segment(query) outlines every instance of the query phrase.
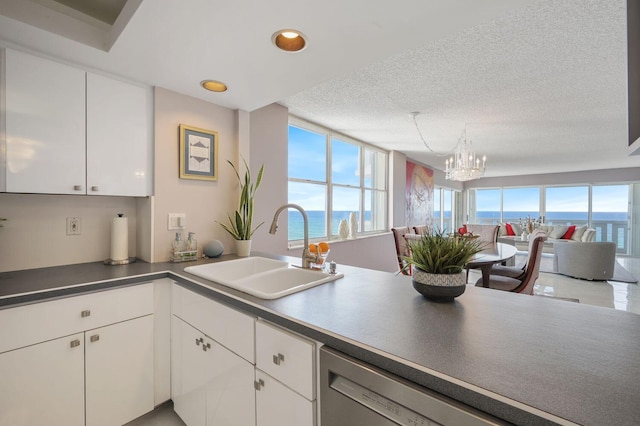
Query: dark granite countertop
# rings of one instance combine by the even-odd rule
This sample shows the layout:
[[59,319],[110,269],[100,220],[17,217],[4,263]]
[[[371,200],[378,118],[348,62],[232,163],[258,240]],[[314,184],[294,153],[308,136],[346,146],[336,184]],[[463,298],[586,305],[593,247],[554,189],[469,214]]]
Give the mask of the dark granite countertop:
[[[430,302],[412,289],[410,277],[346,266],[339,267],[346,277],[280,299],[263,300],[183,272],[184,267],[206,262],[235,259],[231,254],[220,258],[186,263],[148,263],[140,261],[124,266],[106,266],[99,262],[14,272],[0,273],[0,308],[14,305],[166,277],[172,278],[183,285],[322,342],[331,347],[513,423],[534,425],[560,423],[632,425],[640,419],[640,316],[630,313],[547,298],[520,295],[469,286],[455,302],[446,304]],[[297,259],[283,258],[296,263]]]

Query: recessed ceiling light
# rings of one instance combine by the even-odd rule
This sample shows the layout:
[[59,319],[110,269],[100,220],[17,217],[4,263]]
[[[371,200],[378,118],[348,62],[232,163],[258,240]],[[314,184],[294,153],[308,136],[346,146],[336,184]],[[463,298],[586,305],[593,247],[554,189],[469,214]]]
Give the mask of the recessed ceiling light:
[[272,36],[272,42],[275,46],[284,51],[289,52],[297,52],[303,50],[306,46],[306,37],[300,31],[289,29],[285,29],[275,32]]
[[224,92],[228,89],[226,85],[226,84],[223,83],[219,81],[213,80],[205,80],[201,82],[201,86],[208,90],[215,92]]

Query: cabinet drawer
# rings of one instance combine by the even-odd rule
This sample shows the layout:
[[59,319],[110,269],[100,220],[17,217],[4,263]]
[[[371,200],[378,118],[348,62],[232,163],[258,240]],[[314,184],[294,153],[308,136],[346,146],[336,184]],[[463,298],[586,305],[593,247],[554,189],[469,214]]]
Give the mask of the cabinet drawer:
[[153,313],[153,287],[152,282],[138,285],[83,295],[0,310],[0,353],[10,350],[122,321]]
[[256,366],[310,400],[315,400],[315,343],[263,321],[257,321],[256,326]]
[[172,285],[172,310],[174,314],[205,334],[253,364],[255,363],[254,348],[254,328],[255,318],[177,285]]

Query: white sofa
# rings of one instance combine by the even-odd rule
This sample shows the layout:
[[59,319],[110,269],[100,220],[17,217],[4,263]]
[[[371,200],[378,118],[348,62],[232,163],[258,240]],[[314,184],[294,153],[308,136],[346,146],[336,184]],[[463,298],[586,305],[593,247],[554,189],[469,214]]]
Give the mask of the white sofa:
[[616,261],[615,257],[617,248],[615,242],[590,242],[583,244],[556,244],[554,247],[554,271],[569,276],[589,280],[607,280],[613,277]]
[[[575,225],[575,230],[568,239],[562,238],[567,232],[571,225],[548,225],[544,224],[536,227],[547,234],[547,240],[545,241],[543,251],[546,253],[553,253],[554,243],[578,243],[595,242],[596,230],[585,225]],[[507,235],[507,229],[506,224],[500,224],[498,237],[498,241],[503,242],[508,242],[513,241],[513,244],[520,250],[528,250],[528,242],[520,240],[523,232],[521,225],[510,223],[515,235]]]

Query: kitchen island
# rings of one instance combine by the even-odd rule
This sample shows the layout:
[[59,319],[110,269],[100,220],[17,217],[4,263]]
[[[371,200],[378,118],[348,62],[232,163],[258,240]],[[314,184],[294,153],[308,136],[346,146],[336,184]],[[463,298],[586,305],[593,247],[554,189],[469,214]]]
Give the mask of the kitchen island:
[[[640,416],[638,397],[640,393],[640,315],[558,300],[514,294],[470,286],[453,304],[431,303],[412,288],[409,276],[338,265],[345,278],[278,299],[263,300],[183,272],[184,266],[236,258],[229,256],[186,263],[136,263],[119,266],[106,266],[99,262],[0,274],[0,306],[8,306],[130,284],[146,280],[168,277],[193,290],[312,338],[344,353],[514,424],[636,424]],[[298,264],[300,259],[282,258]]]

